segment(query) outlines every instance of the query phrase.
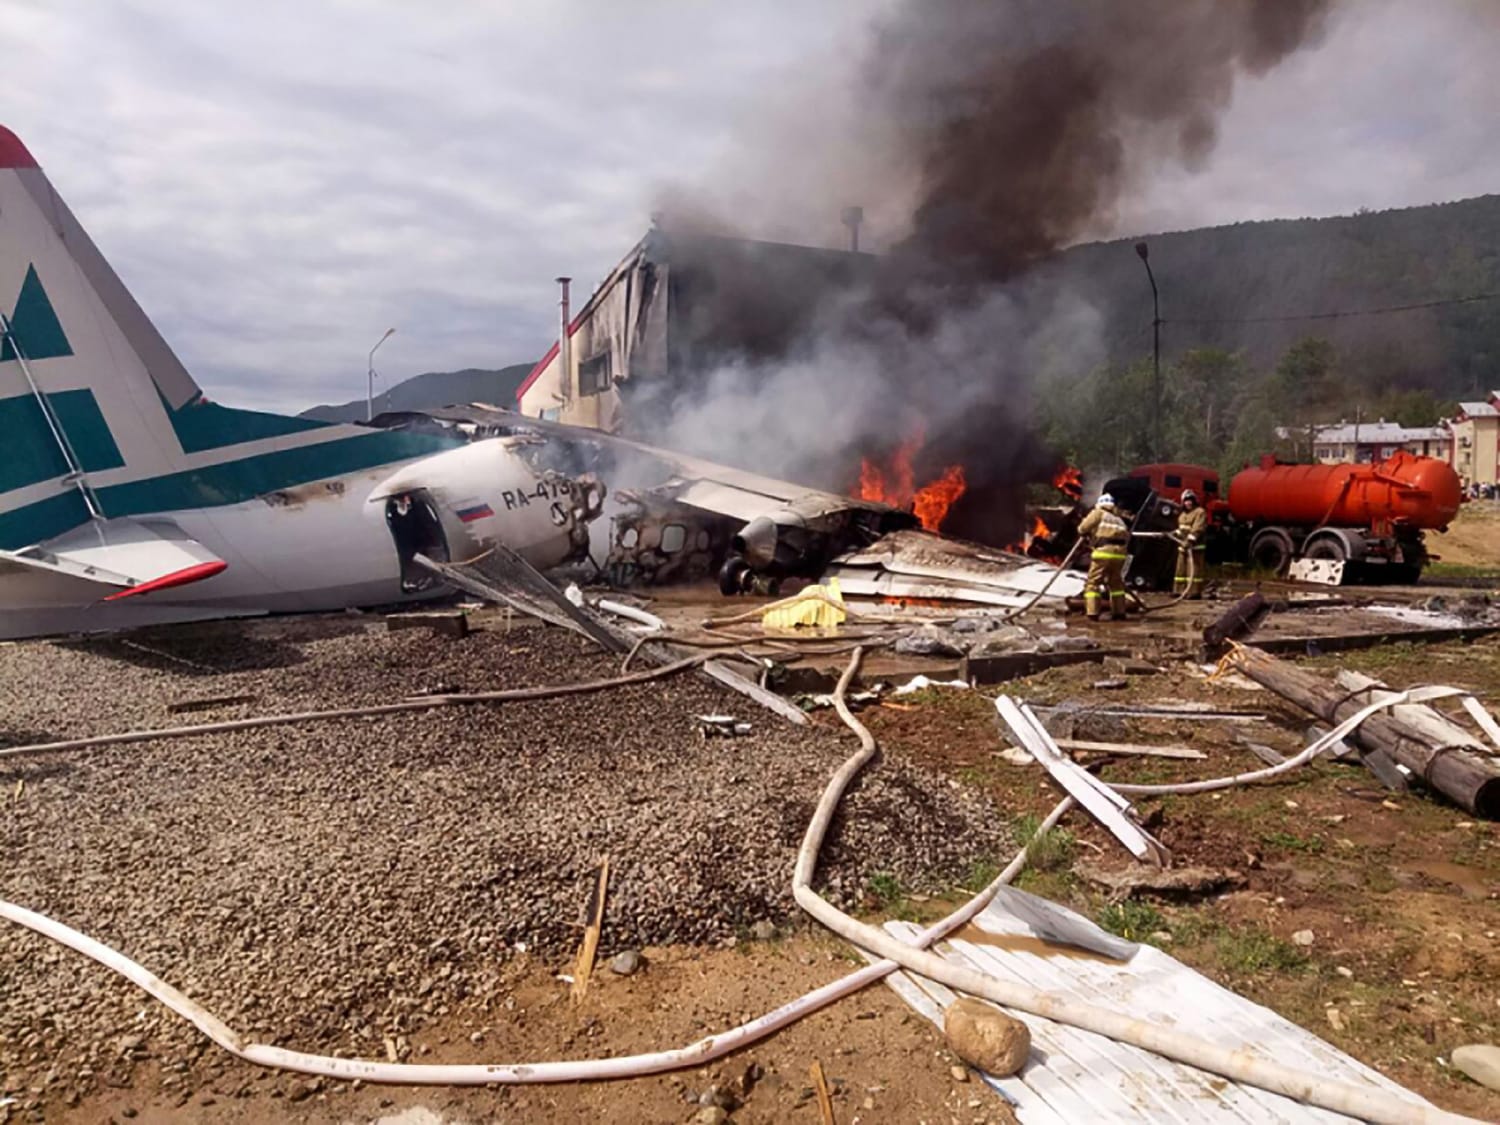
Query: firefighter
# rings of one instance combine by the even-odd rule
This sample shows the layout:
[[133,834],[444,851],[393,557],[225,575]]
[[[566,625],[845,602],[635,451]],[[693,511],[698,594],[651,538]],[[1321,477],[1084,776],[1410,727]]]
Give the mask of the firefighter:
[[1199,600],[1202,595],[1206,562],[1206,545],[1204,541],[1208,525],[1207,511],[1199,504],[1195,491],[1188,489],[1182,493],[1181,501],[1182,505],[1174,538],[1178,546],[1175,582],[1175,593],[1191,600]]
[[1080,536],[1091,539],[1092,553],[1084,594],[1086,615],[1092,620],[1100,620],[1101,601],[1108,596],[1111,619],[1122,620],[1126,615],[1126,595],[1123,576],[1129,539],[1129,525],[1110,494],[1106,493],[1099,497],[1094,508],[1081,522],[1078,529]]

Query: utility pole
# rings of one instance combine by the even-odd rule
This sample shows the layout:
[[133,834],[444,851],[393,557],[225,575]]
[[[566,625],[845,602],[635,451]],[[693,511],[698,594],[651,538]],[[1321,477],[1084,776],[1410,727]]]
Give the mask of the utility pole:
[[375,370],[373,366],[373,360],[376,350],[397,330],[393,327],[388,329],[370,351],[367,369],[367,423],[373,419],[373,385],[375,374]]
[[1160,328],[1161,324],[1158,289],[1149,260],[1149,248],[1145,240],[1135,244],[1135,250],[1145,266],[1153,297],[1153,349],[1152,412],[1152,455],[1154,460],[1159,460],[1164,456],[1162,439],[1161,414]]

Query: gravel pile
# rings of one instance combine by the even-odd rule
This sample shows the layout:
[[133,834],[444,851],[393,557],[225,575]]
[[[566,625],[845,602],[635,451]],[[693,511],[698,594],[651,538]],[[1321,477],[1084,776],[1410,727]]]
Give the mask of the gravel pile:
[[[797,913],[789,889],[796,848],[827,777],[856,745],[843,730],[795,729],[693,675],[591,695],[498,707],[468,707],[208,736],[0,763],[0,896],[61,920],[132,956],[251,1037],[314,1051],[383,1055],[385,1042],[455,1008],[496,996],[503,962],[520,944],[561,964],[575,952],[582,908],[598,857],[611,855],[611,878],[601,955],[639,945],[715,941]],[[614,676],[618,663],[559,630],[499,625],[459,641],[336,618],[186,627],[128,641],[0,646],[0,744],[400,698],[419,690],[518,687]],[[164,1081],[191,1085],[197,1065],[218,1065],[192,1031],[116,976],[24,929],[0,922],[0,1069],[7,1092],[32,1101],[31,1087],[73,1082],[70,1097],[147,1055],[163,1063]],[[844,803],[819,866],[825,894],[845,906],[857,905],[872,873],[889,873],[911,890],[932,889],[1006,847],[1003,824],[990,805],[915,767],[888,759],[868,769]],[[754,723],[750,736],[702,739],[692,715],[727,711]],[[171,715],[168,705],[233,695],[255,701]]]

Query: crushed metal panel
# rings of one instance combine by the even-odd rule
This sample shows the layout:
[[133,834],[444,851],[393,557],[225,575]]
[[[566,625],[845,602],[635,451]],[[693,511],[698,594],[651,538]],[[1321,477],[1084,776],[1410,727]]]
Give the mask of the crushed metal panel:
[[837,580],[845,596],[933,600],[954,600],[1014,608],[1022,607],[1031,600],[1031,595],[1005,592],[1001,589],[949,582],[937,579],[924,579],[835,565],[824,570],[823,578]]
[[1297,582],[1335,586],[1342,584],[1348,564],[1344,560],[1310,559],[1294,560],[1289,566],[1288,577],[1291,581]]
[[841,556],[834,561],[845,567],[877,567],[896,574],[1031,593],[1047,588],[1047,596],[1061,599],[1081,595],[1085,576],[1073,571],[1058,572],[1056,567],[1009,553],[916,530],[903,530],[889,533],[872,545]]
[[[953,963],[1006,980],[1058,993],[1200,1036],[1203,1040],[1390,1093],[1390,1097],[1425,1107],[1423,1099],[1270,1010],[1221,987],[1154,947],[1141,945],[1128,960],[1116,960],[1058,943],[1055,927],[1028,924],[1025,893],[1007,889],[957,939],[939,942],[935,952]],[[1023,1125],[1082,1122],[1169,1120],[1187,1125],[1239,1122],[1334,1123],[1354,1120],[1163,1058],[1148,1051],[1023,1012],[1011,1012],[1031,1029],[1033,1046],[1029,1062],[1016,1077],[982,1076],[1012,1107]],[[956,994],[931,981],[897,971],[886,982],[914,1009],[941,1029],[944,1009]],[[884,929],[903,941],[913,942],[922,927],[903,922],[888,922]],[[1069,915],[1083,933],[1095,928],[1086,918],[1049,903],[1049,916]]]

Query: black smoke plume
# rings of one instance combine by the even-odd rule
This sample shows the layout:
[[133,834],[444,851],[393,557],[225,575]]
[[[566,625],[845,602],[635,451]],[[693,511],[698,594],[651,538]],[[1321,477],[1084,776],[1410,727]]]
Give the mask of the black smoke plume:
[[[931,479],[950,463],[964,466],[970,488],[943,530],[992,543],[1011,542],[1022,525],[1023,485],[1049,479],[1059,462],[1028,429],[1029,400],[1045,367],[1092,362],[1092,310],[1070,306],[1028,307],[1006,284],[1109,219],[1130,190],[1166,161],[1200,166],[1215,145],[1218,120],[1242,75],[1262,75],[1324,34],[1333,0],[909,0],[869,30],[868,47],[855,71],[858,137],[882,137],[894,168],[917,169],[907,235],[869,266],[839,284],[780,285],[798,296],[773,349],[742,348],[679,376],[667,392],[637,403],[634,418],[655,436],[740,462],[752,469],[848,489],[862,454],[885,455],[920,427],[925,439],[916,467],[919,480]],[[736,339],[746,303],[700,297],[694,309],[697,334]],[[839,159],[838,147],[822,153],[772,149],[762,153],[768,176],[787,161]]]

